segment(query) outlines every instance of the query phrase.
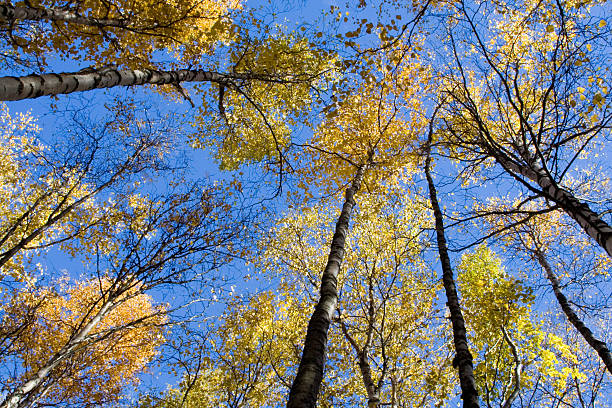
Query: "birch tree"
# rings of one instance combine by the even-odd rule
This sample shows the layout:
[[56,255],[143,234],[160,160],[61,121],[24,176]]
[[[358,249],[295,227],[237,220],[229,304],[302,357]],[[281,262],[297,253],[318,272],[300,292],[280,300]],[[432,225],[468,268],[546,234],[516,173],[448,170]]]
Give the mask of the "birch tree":
[[433,121],[430,125],[430,133],[426,148],[426,159],[424,169],[426,176],[429,192],[430,201],[434,214],[437,246],[443,273],[443,281],[452,325],[454,346],[456,354],[453,360],[453,367],[458,369],[463,403],[467,407],[479,407],[478,393],[473,371],[474,365],[472,355],[469,348],[465,324],[448,251],[443,215],[437,196],[437,191],[431,173],[431,140],[433,125]]
[[[612,230],[606,220],[597,213],[608,208],[591,209],[588,204],[592,199],[576,185],[575,180],[581,178],[584,170],[580,165],[580,158],[599,149],[598,143],[604,143],[611,116],[607,96],[610,83],[607,66],[608,61],[604,56],[609,30],[605,19],[588,17],[588,8],[596,4],[560,3],[537,3],[505,4],[495,9],[473,11],[465,2],[459,2],[456,9],[465,24],[457,25],[450,31],[450,44],[453,54],[455,68],[443,93],[449,98],[447,127],[450,142],[465,154],[464,158],[485,169],[495,162],[527,191],[543,197],[566,212],[605,251],[612,256]],[[489,13],[488,17],[496,22],[489,33],[481,24],[482,13]],[[473,50],[463,57],[465,49]]]
[[[50,296],[47,304],[45,290],[41,291],[42,301],[38,305],[32,298],[36,293],[24,293],[35,305],[21,317],[26,324],[24,328],[10,332],[18,338],[9,340],[11,346],[4,350],[8,353],[8,363],[15,365],[17,373],[7,383],[7,390],[2,407],[36,406],[39,400],[79,397],[72,388],[71,381],[76,379],[74,369],[83,363],[80,370],[88,370],[88,362],[80,363],[83,358],[99,348],[122,347],[121,340],[130,337],[130,330],[142,329],[144,335],[155,337],[147,353],[143,354],[144,360],[136,360],[135,372],[141,371],[149,360],[157,354],[155,350],[162,342],[163,327],[171,311],[167,306],[147,308],[145,302],[138,313],[130,309],[149,299],[145,293],[161,286],[170,287],[206,277],[197,274],[205,274],[228,259],[235,230],[228,224],[228,206],[217,200],[215,188],[204,189],[198,185],[189,191],[153,198],[138,197],[115,220],[120,228],[111,239],[113,251],[107,254],[97,254],[95,278],[76,287],[68,287],[64,309],[56,305],[63,297]],[[54,341],[43,345],[32,344],[35,340],[28,337],[36,327],[36,320],[49,321],[48,330],[54,333]],[[10,306],[2,311],[6,321],[19,328],[19,315],[12,318]],[[109,355],[98,364],[106,370],[113,370],[114,359]],[[97,373],[84,373],[84,382],[95,381]],[[25,372],[19,373],[20,360],[26,360]],[[110,237],[99,237],[98,248]],[[140,346],[136,354],[147,351],[146,346]],[[119,396],[106,395],[111,399]],[[81,403],[87,405],[85,398]]]
[[[64,146],[58,143],[54,150],[36,139],[36,126],[29,115],[4,115],[2,148],[10,153],[2,165],[2,199],[5,204],[0,224],[3,235],[2,267],[0,278],[3,302],[0,313],[4,328],[1,333],[3,407],[21,407],[63,402],[87,406],[90,402],[80,391],[84,384],[95,384],[101,376],[124,375],[133,383],[157,353],[157,348],[163,341],[163,327],[172,308],[153,306],[146,293],[163,285],[181,285],[227,261],[237,229],[232,226],[230,206],[220,195],[226,189],[198,184],[165,189],[169,193],[154,195],[142,187],[141,174],[154,175],[167,169],[165,154],[172,133],[156,134],[130,107],[123,107],[110,122],[71,133],[68,128]],[[89,276],[55,290],[50,286],[55,284],[45,266],[45,255],[51,249],[66,257],[77,256],[86,266]],[[93,387],[91,399],[116,401],[123,386],[117,376],[105,387]],[[132,350],[117,359],[104,352],[113,347]],[[43,344],[41,334],[46,332],[52,340]],[[80,140],[89,141],[76,149],[72,143]],[[138,349],[143,352],[141,360],[133,352]]]
[[[422,102],[414,86],[418,83],[427,86],[426,70],[415,57],[414,65],[406,64],[397,76],[387,74],[388,81],[383,89],[365,85],[342,101],[336,110],[331,111],[312,142],[304,146],[312,151],[315,165],[303,173],[301,184],[306,187],[311,180],[323,185],[329,190],[344,182],[350,183],[331,244],[330,253],[321,282],[321,294],[309,324],[300,365],[289,396],[288,406],[315,406],[323,374],[328,331],[338,301],[337,277],[345,251],[344,244],[356,193],[362,183],[366,183],[370,191],[375,190],[383,179],[409,173],[413,157],[409,155],[401,155],[412,145],[423,125]],[[320,170],[333,176],[331,186],[327,180],[322,184]]]
[[25,367],[18,377],[10,377],[3,381],[3,388],[11,390],[2,403],[2,407],[38,406],[47,402],[87,406],[97,404],[117,403],[127,386],[135,386],[138,382],[138,377],[159,351],[159,347],[164,341],[165,310],[163,306],[154,306],[150,297],[141,293],[137,289],[129,291],[118,298],[105,302],[100,299],[109,289],[111,281],[70,282],[66,277],[57,288],[24,289],[18,292],[11,298],[3,300],[3,330],[9,343],[0,357],[4,364],[10,364],[11,357],[23,363]]
[[[509,212],[507,216],[498,218],[488,217],[489,222],[493,228],[499,228],[510,224],[509,232],[503,236],[503,243],[513,250],[523,254],[532,262],[539,266],[544,276],[549,282],[556,300],[564,315],[574,328],[599,357],[609,372],[612,361],[612,357],[606,342],[597,338],[593,331],[578,314],[578,309],[574,305],[581,309],[588,305],[583,302],[584,296],[578,299],[570,300],[563,287],[567,285],[562,284],[559,275],[569,276],[568,269],[576,269],[580,275],[583,291],[587,286],[600,285],[606,285],[606,278],[610,262],[608,258],[589,249],[588,243],[576,236],[574,230],[568,226],[563,214],[557,210],[543,214],[528,220],[522,220],[520,215]],[[566,247],[580,248],[572,254],[572,259],[566,259],[562,256],[553,256],[559,249],[562,255]],[[602,304],[597,307],[589,306],[594,309],[606,309],[608,305]],[[563,246],[553,244],[556,242],[564,242]],[[604,277],[603,281],[597,277]]]

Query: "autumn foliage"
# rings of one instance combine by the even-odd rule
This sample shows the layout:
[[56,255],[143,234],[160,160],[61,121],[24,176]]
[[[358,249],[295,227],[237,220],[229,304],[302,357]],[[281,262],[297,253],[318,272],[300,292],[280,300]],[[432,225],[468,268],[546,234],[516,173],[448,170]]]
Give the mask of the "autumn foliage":
[[[68,404],[92,405],[117,402],[124,391],[138,384],[138,374],[142,373],[150,362],[159,352],[158,348],[165,341],[164,324],[166,320],[163,307],[153,307],[150,297],[132,289],[117,300],[117,306],[103,316],[87,335],[87,339],[54,369],[53,383],[45,392],[42,401],[61,401]],[[3,334],[15,330],[19,335],[11,341],[11,346],[4,352],[19,359],[24,368],[23,374],[16,381],[26,378],[41,369],[53,356],[55,352],[65,346],[81,327],[87,325],[92,318],[99,314],[104,292],[108,291],[110,283],[105,279],[97,281],[71,282],[67,279],[58,283],[58,288],[19,292],[4,300]]]
[[[611,311],[612,205],[610,198],[611,42],[609,1],[364,1],[328,7],[272,1],[266,6],[231,0],[134,1],[130,0],[35,1],[0,4],[0,98],[16,105],[0,105],[0,408],[137,405],[145,408],[220,407],[443,407],[604,407],[612,392]],[[38,98],[27,113],[18,101]]]

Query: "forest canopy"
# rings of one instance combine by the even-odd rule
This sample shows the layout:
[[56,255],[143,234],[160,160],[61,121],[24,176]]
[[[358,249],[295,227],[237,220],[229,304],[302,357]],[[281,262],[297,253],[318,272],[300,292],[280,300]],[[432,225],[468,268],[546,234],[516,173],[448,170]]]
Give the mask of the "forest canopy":
[[143,408],[248,407],[583,407],[608,407],[612,398],[612,209],[611,4],[606,0],[302,2],[211,0],[134,1],[128,0],[28,0],[0,3],[0,240],[0,408],[134,406]]

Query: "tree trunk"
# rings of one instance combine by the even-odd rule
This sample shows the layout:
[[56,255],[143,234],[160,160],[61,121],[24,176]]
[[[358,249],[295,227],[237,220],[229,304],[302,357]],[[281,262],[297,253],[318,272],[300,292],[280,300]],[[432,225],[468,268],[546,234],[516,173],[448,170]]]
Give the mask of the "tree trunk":
[[100,19],[82,16],[73,12],[51,8],[38,8],[23,6],[15,6],[11,4],[2,4],[0,7],[0,21],[14,22],[15,20],[34,21],[40,21],[44,20],[51,21],[62,21],[86,26],[105,27],[113,27],[126,28],[128,23],[124,20],[116,19]]
[[[368,359],[368,351],[371,341],[373,329],[373,320],[370,321],[370,327],[368,328],[366,341],[363,347],[359,347],[356,341],[349,332],[343,320],[340,318],[339,320],[342,331],[345,337],[352,346],[355,351],[358,361],[358,365],[366,391],[368,400],[368,408],[377,408],[380,404],[380,400],[379,389],[375,384],[372,377],[371,368]],[[379,380],[382,381],[383,377]]]
[[458,369],[463,402],[463,406],[469,408],[479,408],[478,393],[476,389],[473,371],[473,358],[469,350],[464,319],[462,315],[455,283],[452,270],[445,237],[442,213],[439,206],[435,186],[430,171],[430,167],[431,159],[428,146],[426,162],[425,163],[425,172],[428,184],[431,204],[434,212],[436,234],[439,254],[443,272],[443,282],[447,298],[447,305],[449,309],[453,332],[453,337],[456,354],[452,365]]
[[337,278],[345,251],[345,241],[353,208],[355,204],[354,195],[359,190],[367,165],[360,165],[351,185],[346,191],[344,204],[337,222],[326,267],[322,276],[319,301],[309,322],[304,347],[297,374],[291,387],[287,408],[315,408],[319,390],[323,377],[329,327],[336,308],[338,297]]
[[367,349],[364,349],[358,356],[359,361],[358,363],[362,377],[363,382],[367,392],[368,398],[368,408],[375,408],[379,407],[380,403],[380,398],[379,391],[374,383],[371,373],[371,369],[370,365],[368,361],[368,356]]
[[108,88],[118,86],[128,86],[150,84],[154,85],[173,84],[177,85],[183,82],[211,82],[227,86],[236,86],[233,81],[256,80],[280,83],[292,83],[298,80],[276,78],[268,75],[244,74],[237,73],[227,74],[201,70],[186,70],[160,71],[150,69],[134,70],[121,70],[110,68],[92,69],[91,72],[58,73],[35,75],[37,74],[21,77],[0,77],[0,100],[6,101],[11,100],[19,100],[49,95],[65,94],[103,88]]
[[612,257],[612,228],[584,203],[578,200],[573,194],[559,186],[535,160],[526,160],[532,162],[527,165],[522,165],[518,164],[501,154],[492,153],[498,162],[506,169],[521,175],[538,184],[545,196],[556,203],[572,218],[579,224],[588,235],[592,238]]
[[397,408],[397,380],[394,374],[391,378],[391,390],[392,388],[391,395],[391,399],[390,408]]
[[559,282],[546,258],[540,249],[536,249],[534,253],[538,261],[547,274],[547,277],[551,283],[555,295],[563,311],[572,325],[574,326],[587,342],[597,353],[605,365],[608,371],[612,374],[612,355],[605,342],[603,342],[595,338],[592,332],[581,320],[574,311],[565,296],[562,292],[560,287]]

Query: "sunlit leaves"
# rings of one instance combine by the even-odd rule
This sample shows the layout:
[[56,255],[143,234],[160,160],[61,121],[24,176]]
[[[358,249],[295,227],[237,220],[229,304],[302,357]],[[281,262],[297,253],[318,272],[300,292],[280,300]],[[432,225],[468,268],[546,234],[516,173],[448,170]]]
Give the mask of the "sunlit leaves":
[[[9,275],[18,280],[27,281],[33,279],[26,266],[28,257],[46,251],[50,245],[56,244],[69,254],[86,260],[95,254],[102,255],[117,252],[116,242],[111,238],[129,223],[134,227],[142,223],[148,207],[146,198],[132,194],[138,183],[132,177],[146,169],[155,169],[163,160],[166,136],[160,138],[142,129],[133,115],[123,119],[120,112],[115,117],[115,121],[99,126],[114,130],[118,135],[111,148],[102,140],[66,131],[66,138],[53,146],[46,146],[38,139],[38,129],[29,115],[16,115],[12,120],[5,109],[0,147],[7,158],[3,163],[0,198],[4,205],[0,225],[0,257],[4,276]],[[110,187],[122,185],[122,191],[113,194],[104,194]],[[79,141],[79,148],[67,148],[61,144]],[[122,119],[131,120],[129,125]]]
[[[417,401],[420,392],[426,391],[434,402],[450,384],[445,379],[447,366],[427,351],[442,328],[431,326],[434,307],[436,285],[420,258],[419,226],[427,220],[417,202],[404,197],[393,204],[381,196],[362,193],[358,210],[346,244],[346,252],[339,278],[340,297],[337,318],[331,333],[328,370],[333,381],[325,382],[321,403],[330,404],[335,400],[363,404],[367,395],[359,367],[358,351],[366,350],[373,379],[377,383],[381,401]],[[285,217],[273,232],[269,241],[264,241],[264,257],[258,262],[263,271],[281,279],[281,300],[300,292],[306,302],[315,295],[326,258],[330,232],[328,226],[335,215],[321,206],[290,214]]]
[[137,375],[143,372],[158,352],[158,348],[165,340],[163,325],[166,321],[163,307],[154,306],[150,297],[138,292],[137,288],[127,291],[112,303],[116,305],[106,312],[101,310],[108,301],[106,297],[112,283],[107,279],[72,282],[66,278],[59,282],[59,289],[47,288],[18,291],[11,295],[5,294],[2,301],[6,304],[2,315],[3,336],[15,329],[17,334],[10,342],[10,348],[2,353],[16,356],[25,369],[20,378],[14,378],[15,382],[31,376],[47,365],[89,324],[94,325],[74,352],[66,356],[52,372],[50,376],[54,379],[42,399],[51,402],[58,401],[111,403],[119,400],[125,387],[133,386],[139,382]]
[[[499,258],[487,247],[481,246],[475,252],[464,255],[458,269],[458,282],[460,286],[464,303],[466,323],[472,333],[471,338],[475,352],[477,352],[475,373],[480,392],[484,399],[502,404],[509,398],[515,388],[521,393],[527,393],[543,381],[558,393],[563,392],[567,381],[585,377],[568,362],[576,361],[575,352],[553,331],[546,328],[546,316],[538,313],[533,308],[535,298],[530,287],[525,285],[523,279],[511,276],[504,269]],[[515,372],[517,366],[520,373],[520,380],[517,386]]]
[[[376,71],[376,66],[371,67],[373,75],[380,75],[380,82],[375,82],[375,76],[366,75],[366,80],[355,89],[345,94],[339,93],[332,97],[336,103],[326,109],[327,115],[315,131],[314,137],[305,147],[305,154],[299,159],[305,163],[300,180],[300,186],[317,186],[327,191],[333,191],[353,178],[357,168],[361,165],[367,165],[364,180],[365,188],[372,191],[382,187],[380,181],[405,177],[413,171],[417,156],[413,153],[418,139],[426,129],[426,103],[422,97],[429,87],[431,78],[428,68],[416,58],[405,62],[397,72]],[[377,61],[384,66],[384,61]]]
[[[453,63],[447,76],[448,86],[441,96],[451,95],[448,126],[452,130],[454,143],[466,147],[462,152],[464,160],[480,160],[479,155],[491,156],[496,149],[515,160],[542,160],[541,166],[561,167],[570,163],[575,152],[589,149],[592,142],[598,138],[608,115],[607,89],[610,85],[610,74],[603,63],[606,47],[599,35],[588,29],[589,18],[583,13],[591,6],[583,3],[565,3],[561,5],[527,1],[519,3],[496,3],[497,12],[487,13],[488,25],[484,28],[480,15],[466,8],[457,8],[473,26],[458,26],[453,34],[451,46]],[[555,161],[548,162],[554,155]],[[466,38],[458,38],[465,33]]]
[[292,140],[291,132],[305,121],[315,102],[315,93],[325,89],[334,76],[333,70],[335,57],[333,53],[313,48],[306,38],[284,33],[271,33],[264,41],[250,38],[237,39],[230,57],[233,71],[251,74],[254,79],[248,83],[238,82],[210,90],[210,98],[215,104],[202,106],[196,120],[201,132],[192,136],[193,147],[215,146],[221,167],[225,169],[235,169],[242,164],[269,160],[282,166],[284,155]]
[[185,63],[199,63],[199,57],[208,53],[216,42],[226,40],[231,33],[231,22],[227,14],[241,6],[238,1],[224,1],[210,0],[151,2],[123,0],[108,2],[93,0],[68,5],[52,0],[42,0],[33,2],[16,2],[16,6],[27,6],[36,9],[51,9],[80,19],[56,19],[52,21],[16,21],[11,35],[5,40],[22,53],[29,54],[40,61],[45,62],[48,53],[52,51],[67,59],[77,59],[90,61],[98,65],[113,64],[137,68],[150,67],[155,52],[164,48]]

